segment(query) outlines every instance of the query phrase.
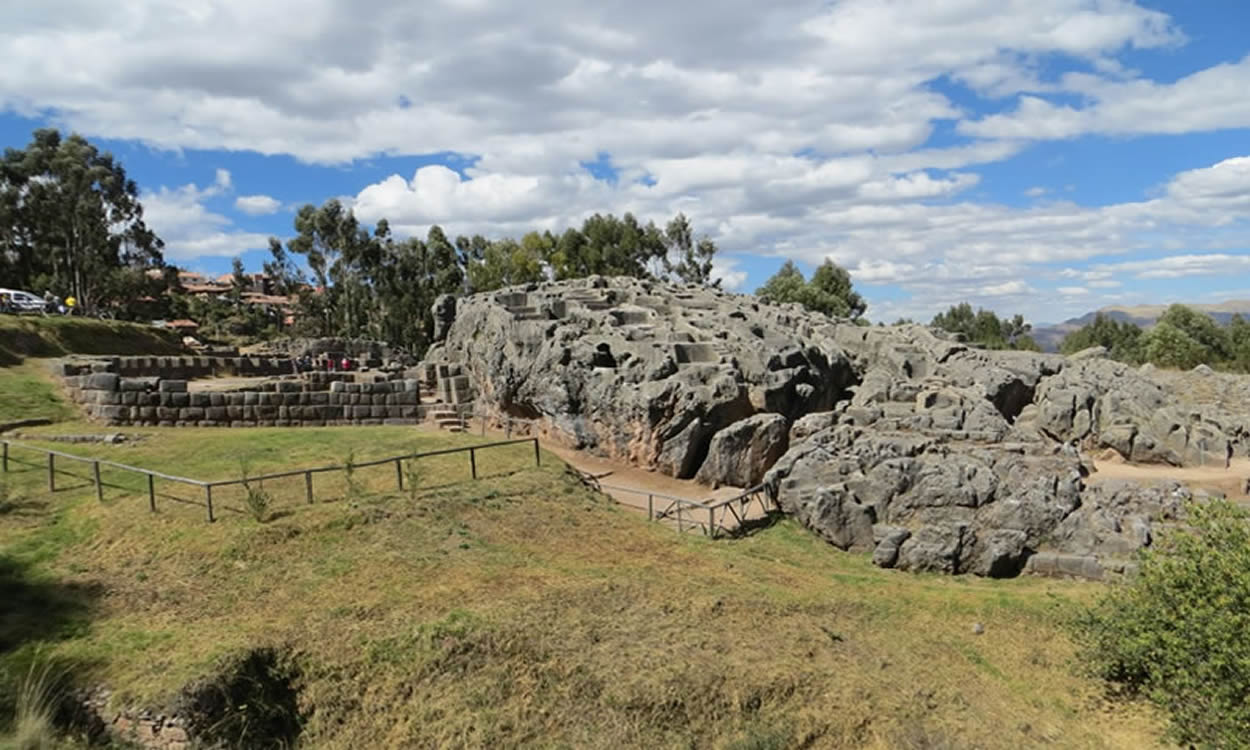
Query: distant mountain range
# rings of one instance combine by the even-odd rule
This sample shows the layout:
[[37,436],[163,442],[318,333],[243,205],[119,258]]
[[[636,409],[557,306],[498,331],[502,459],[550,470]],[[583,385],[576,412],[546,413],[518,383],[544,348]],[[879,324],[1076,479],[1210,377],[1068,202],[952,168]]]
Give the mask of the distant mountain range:
[[[1151,327],[1166,310],[1168,304],[1124,306],[1109,306],[1063,322],[1058,324],[1034,327],[1031,334],[1044,351],[1057,351],[1064,337],[1069,333],[1093,322],[1097,314],[1101,313],[1117,321],[1128,321],[1145,328]],[[1250,300],[1232,300],[1215,304],[1184,304],[1196,310],[1210,314],[1220,325],[1227,325],[1234,314],[1239,314],[1250,319]]]

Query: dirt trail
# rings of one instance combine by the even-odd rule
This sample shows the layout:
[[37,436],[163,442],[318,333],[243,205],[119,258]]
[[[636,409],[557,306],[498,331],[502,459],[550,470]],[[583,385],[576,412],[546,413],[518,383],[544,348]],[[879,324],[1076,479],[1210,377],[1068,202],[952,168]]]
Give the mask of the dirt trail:
[[[715,489],[693,480],[682,480],[610,459],[591,455],[540,437],[540,443],[543,449],[559,457],[571,466],[584,473],[594,475],[603,486],[603,491],[622,505],[646,513],[648,509],[648,493],[671,496],[698,502],[731,498],[741,494],[742,488],[725,486]],[[706,522],[706,513],[693,508],[685,514],[685,519]],[[763,518],[764,512],[756,505],[751,505],[744,520]],[[717,522],[731,528],[736,525],[732,514],[717,514]],[[503,440],[507,437],[502,430],[488,428],[484,433],[486,437]],[[658,512],[669,505],[669,501],[654,498],[654,509]],[[471,434],[482,436],[480,423],[470,429]],[[422,423],[420,429],[437,429],[428,423]]]
[[1179,481],[1194,489],[1214,490],[1223,493],[1228,499],[1242,501],[1249,499],[1246,492],[1247,482],[1250,478],[1250,458],[1237,458],[1232,460],[1228,468],[1214,467],[1191,467],[1181,468],[1163,465],[1132,464],[1114,460],[1098,460],[1095,465],[1095,471],[1088,480],[1093,483],[1117,479],[1148,481],[1169,479]]

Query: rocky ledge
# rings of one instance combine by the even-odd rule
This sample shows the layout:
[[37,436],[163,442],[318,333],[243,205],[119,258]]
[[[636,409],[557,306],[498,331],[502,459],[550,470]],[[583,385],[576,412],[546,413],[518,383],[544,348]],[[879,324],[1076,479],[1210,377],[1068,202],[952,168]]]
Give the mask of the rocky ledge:
[[[536,420],[543,433],[568,445],[680,477],[740,486],[771,482],[784,509],[839,548],[871,549],[877,564],[915,570],[1007,576],[1025,570],[1088,575],[1125,570],[1134,550],[1150,542],[1153,526],[1175,518],[1189,493],[1178,485],[1086,487],[1081,454],[1112,450],[1126,461],[1184,466],[1225,466],[1250,446],[1250,431],[1231,386],[1179,387],[1176,374],[1127,367],[1093,350],[1074,356],[978,350],[923,325],[867,327],[744,295],[623,278],[595,278],[537,284],[435,303],[437,344],[427,360],[458,363],[470,379],[480,407],[495,416]],[[1209,381],[1228,377],[1207,371],[1188,375]]]

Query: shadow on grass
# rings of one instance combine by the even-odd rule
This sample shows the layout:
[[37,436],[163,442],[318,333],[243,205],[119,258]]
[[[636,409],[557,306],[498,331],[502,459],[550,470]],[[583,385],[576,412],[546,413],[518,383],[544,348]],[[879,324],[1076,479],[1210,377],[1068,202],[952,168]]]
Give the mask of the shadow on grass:
[[744,520],[735,528],[724,534],[730,538],[740,538],[749,536],[772,527],[786,518],[786,514],[782,511],[772,510],[762,517]]
[[0,630],[0,656],[19,648],[28,642],[54,640],[68,636],[83,629],[103,591],[97,586],[44,580],[34,575],[26,565],[7,556],[0,555]]
[[43,516],[47,511],[49,503],[45,500],[20,498],[0,502],[0,518],[9,517],[18,518]]

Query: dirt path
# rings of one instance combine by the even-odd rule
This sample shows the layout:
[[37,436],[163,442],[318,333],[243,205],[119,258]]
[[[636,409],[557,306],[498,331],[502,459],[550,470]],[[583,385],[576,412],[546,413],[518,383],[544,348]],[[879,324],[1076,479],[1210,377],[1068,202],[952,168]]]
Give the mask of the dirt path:
[[1230,500],[1245,501],[1250,498],[1246,492],[1246,484],[1250,477],[1250,458],[1237,458],[1232,460],[1228,468],[1208,467],[1190,467],[1182,468],[1160,465],[1129,464],[1122,461],[1102,460],[1096,462],[1095,471],[1088,480],[1093,483],[1117,479],[1148,481],[1170,479],[1182,482],[1191,488],[1220,491]]
[[[623,462],[592,455],[539,437],[543,449],[557,456],[579,471],[597,477],[605,493],[622,505],[644,513],[648,512],[648,493],[670,496],[698,502],[728,499],[741,494],[742,488],[723,486],[716,489],[692,480],[682,480],[627,464]],[[736,518],[730,513],[719,512],[715,520],[729,529],[736,526]],[[706,512],[692,509],[683,514],[685,519],[706,523]],[[764,517],[764,510],[755,504],[746,511],[744,520],[753,520]],[[506,439],[504,431],[487,428],[485,438]],[[653,498],[653,509],[658,512],[669,506],[671,501]],[[428,423],[421,423],[420,429],[438,429]],[[470,430],[471,434],[483,435],[479,427]]]

